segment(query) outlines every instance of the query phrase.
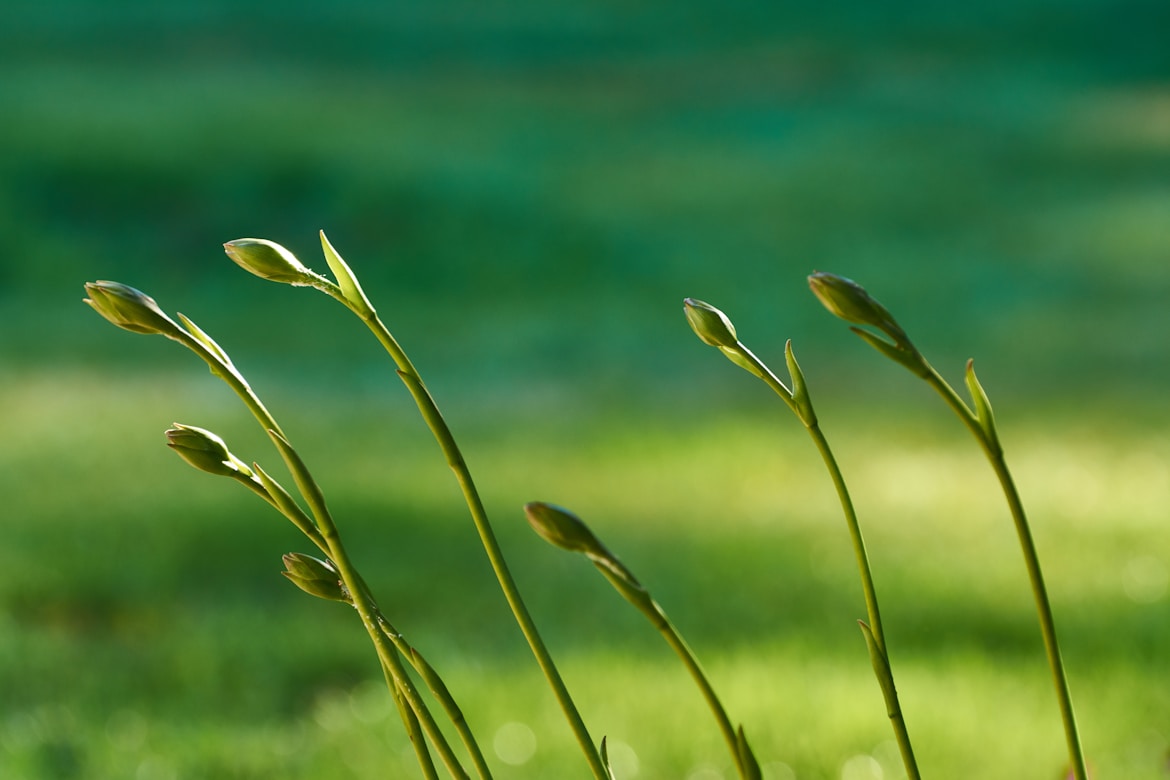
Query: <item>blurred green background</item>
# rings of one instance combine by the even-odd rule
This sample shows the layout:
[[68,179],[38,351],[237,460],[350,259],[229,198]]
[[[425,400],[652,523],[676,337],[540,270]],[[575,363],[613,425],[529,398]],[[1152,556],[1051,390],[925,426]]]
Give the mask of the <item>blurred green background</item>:
[[230,351],[312,465],[387,613],[447,678],[503,779],[587,775],[496,589],[451,477],[386,360],[358,323],[320,294],[263,283],[229,263],[219,245],[241,235],[274,238],[323,271],[315,231],[324,228],[421,370],[460,438],[518,578],[595,736],[608,735],[621,778],[730,778],[709,713],[662,643],[582,562],[546,547],[527,530],[518,507],[532,498],[560,502],[580,512],[648,585],[693,644],[775,780],[901,776],[855,618],[864,613],[851,555],[830,485],[799,425],[767,390],[693,338],[680,311],[683,296],[702,297],[729,312],[746,343],[778,368],[791,337],[863,517],[905,712],[925,777],[1057,778],[1063,758],[1061,730],[1010,521],[975,447],[923,385],[869,350],[819,307],[804,283],[811,270],[830,270],[864,282],[953,382],[972,355],[996,408],[1046,569],[1088,757],[1103,778],[1167,778],[1170,740],[1170,427],[1165,408],[1170,379],[1170,7],[1163,2],[828,3],[337,2],[326,3],[13,0],[0,7],[0,631],[0,773],[6,778],[418,777],[363,632],[347,610],[306,598],[279,578],[280,554],[307,544],[254,498],[192,470],[163,450],[162,430],[175,420],[217,430],[246,461],[277,458],[235,400],[184,349],[114,330],[79,303],[85,280],[121,280],[190,316]]

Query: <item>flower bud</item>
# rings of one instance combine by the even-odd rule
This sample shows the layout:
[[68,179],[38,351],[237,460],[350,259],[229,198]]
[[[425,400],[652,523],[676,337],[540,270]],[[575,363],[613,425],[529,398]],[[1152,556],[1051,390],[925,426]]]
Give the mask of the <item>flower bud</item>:
[[311,556],[299,553],[288,553],[281,557],[286,570],[282,574],[302,590],[318,598],[352,604],[352,599],[337,570],[330,561],[324,561]]
[[205,472],[220,476],[233,476],[240,474],[249,478],[253,476],[252,470],[230,452],[222,438],[211,432],[200,428],[174,423],[174,426],[166,431],[167,445],[192,466]]
[[97,281],[84,284],[90,297],[82,300],[114,325],[133,332],[145,334],[158,334],[174,338],[182,334],[182,329],[162,311],[153,298],[132,287],[113,281]]
[[905,333],[886,309],[868,294],[862,286],[847,278],[828,273],[817,272],[807,277],[812,291],[826,308],[837,317],[856,324],[872,326],[877,328],[903,347],[909,344]]
[[580,552],[593,556],[604,556],[609,553],[597,538],[581,519],[571,512],[560,507],[542,502],[530,502],[524,506],[525,514],[530,525],[540,536],[553,545],[572,552]]
[[735,348],[738,343],[735,329],[733,325],[723,312],[707,303],[693,298],[685,298],[684,303],[684,311],[689,324],[698,337],[705,343],[711,346],[726,348]]
[[265,239],[242,238],[224,243],[225,253],[238,265],[253,274],[268,280],[300,286],[310,285],[319,276],[306,267],[285,247]]

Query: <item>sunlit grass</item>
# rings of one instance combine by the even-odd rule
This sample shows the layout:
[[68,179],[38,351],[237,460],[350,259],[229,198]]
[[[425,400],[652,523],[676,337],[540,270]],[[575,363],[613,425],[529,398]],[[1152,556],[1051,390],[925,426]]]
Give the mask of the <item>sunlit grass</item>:
[[[251,424],[204,381],[142,376],[132,384],[77,372],[34,376],[0,387],[5,416],[0,478],[7,500],[6,544],[0,549],[1,669],[8,702],[0,728],[0,756],[22,777],[119,776],[129,770],[145,777],[308,777],[341,764],[352,777],[384,777],[388,761],[412,777],[406,745],[356,621],[341,607],[307,600],[278,577],[280,554],[300,547],[296,532],[254,498],[191,470],[163,449],[162,429],[174,419],[214,427],[244,457],[276,462]],[[864,614],[845,530],[805,436],[787,415],[686,410],[636,418],[601,412],[601,424],[531,417],[514,407],[466,426],[465,449],[518,578],[594,734],[615,741],[628,778],[731,777],[704,705],[667,649],[582,561],[546,547],[527,530],[519,508],[528,499],[556,500],[579,512],[656,594],[703,659],[732,716],[742,721],[773,778],[897,776],[898,763],[855,619]],[[907,719],[925,777],[998,778],[1054,777],[1063,757],[1059,723],[1011,527],[984,468],[959,431],[913,419],[908,408],[874,425],[849,409],[823,419],[854,492],[869,544]],[[303,410],[297,388],[280,387],[273,404],[321,480],[386,611],[446,677],[503,778],[585,775],[575,747],[503,606],[446,469],[395,394]],[[1158,523],[1170,499],[1164,468],[1170,436],[1157,428],[1108,429],[1092,418],[1078,425],[1016,412],[1000,423],[1044,560],[1089,761],[1106,777],[1159,778],[1170,737],[1160,719],[1170,705],[1165,667],[1168,537]]]

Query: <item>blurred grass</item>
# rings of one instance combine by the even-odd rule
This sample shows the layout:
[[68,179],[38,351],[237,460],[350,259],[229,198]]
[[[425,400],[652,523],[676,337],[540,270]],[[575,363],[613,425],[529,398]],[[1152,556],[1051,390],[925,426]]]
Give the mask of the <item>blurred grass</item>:
[[277,239],[320,268],[314,231],[325,227],[427,378],[462,441],[514,567],[595,733],[621,745],[628,777],[706,779],[727,768],[701,702],[654,636],[583,563],[546,548],[525,529],[518,507],[538,498],[578,510],[645,581],[691,640],[777,780],[842,777],[849,759],[867,755],[898,777],[880,701],[854,624],[862,609],[843,524],[804,433],[756,384],[698,343],[682,322],[681,297],[700,296],[728,310],[750,346],[778,365],[784,338],[792,337],[868,534],[904,708],[927,777],[1055,777],[1063,744],[1011,528],[985,464],[927,391],[859,345],[810,298],[802,280],[814,267],[857,277],[888,305],[948,378],[976,357],[1035,526],[1090,760],[1104,777],[1164,778],[1170,741],[1167,619],[1170,275],[1170,60],[1165,3],[1117,2],[790,6],[745,2],[710,11],[695,5],[556,3],[335,4],[58,2],[0,6],[0,495],[5,496],[0,578],[0,772],[5,778],[414,776],[368,648],[350,614],[304,598],[278,578],[279,554],[304,545],[264,507],[161,452],[161,431],[175,419],[220,431],[243,458],[274,462],[264,439],[221,387],[171,344],[115,332],[77,302],[83,280],[110,277],[142,288],[207,328],[251,375],[317,471],[387,612],[446,675],[487,745],[506,722],[525,722],[538,739],[532,760],[498,777],[559,777],[582,766],[503,606],[447,473],[378,350],[323,296],[261,284],[227,263],[217,245],[245,234]]
[[[3,483],[14,525],[1,562],[7,622],[0,671],[8,693],[2,743],[17,776],[102,776],[157,762],[164,777],[308,777],[345,755],[346,776],[382,776],[385,756],[406,751],[387,701],[377,698],[374,660],[348,611],[304,598],[277,577],[279,553],[306,546],[258,502],[160,453],[159,431],[172,416],[213,427],[244,457],[274,460],[241,414],[223,404],[213,380],[141,375],[135,397],[122,381],[71,373],[4,387],[4,407],[14,413]],[[831,777],[854,754],[890,756],[881,705],[852,619],[862,611],[843,524],[797,424],[782,409],[717,413],[682,427],[671,415],[595,421],[545,419],[469,427],[466,448],[519,579],[595,731],[633,747],[647,777],[684,777],[722,754],[701,702],[653,634],[583,562],[546,547],[527,531],[517,508],[530,498],[555,498],[580,511],[648,584],[705,657],[734,717],[746,721],[762,758],[791,766],[799,777]],[[976,778],[1043,776],[1061,763],[1059,727],[1009,520],[977,455],[950,425],[866,421],[842,412],[838,448],[865,521],[907,714],[928,774]],[[576,765],[575,750],[504,609],[449,478],[399,392],[383,403],[337,392],[346,403],[282,416],[329,491],[353,547],[392,619],[444,672],[485,741],[504,723],[523,721],[537,736],[537,756],[504,777],[555,776]],[[1167,540],[1161,526],[1170,488],[1163,476],[1170,439],[1165,431],[1103,431],[1096,423],[1068,423],[1055,448],[1049,427],[1005,415],[1005,436],[1032,511],[1090,755],[1105,777],[1160,778],[1168,681],[1164,663]],[[38,495],[20,485],[42,476],[62,488]],[[278,391],[273,407],[324,401]],[[338,431],[352,431],[354,449],[338,449]]]

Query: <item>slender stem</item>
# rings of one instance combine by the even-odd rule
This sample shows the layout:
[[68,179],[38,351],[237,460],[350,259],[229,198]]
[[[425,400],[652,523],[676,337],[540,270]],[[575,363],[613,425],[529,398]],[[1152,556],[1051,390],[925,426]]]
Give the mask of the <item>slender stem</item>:
[[656,626],[667,642],[680,658],[700,690],[716,719],[719,728],[736,764],[738,773],[741,778],[747,778],[743,757],[740,753],[736,732],[720,700],[701,667],[693,651],[657,603],[653,604],[660,618]]
[[392,677],[394,685],[390,692],[401,692],[453,778],[468,780],[468,775],[459,763],[446,738],[438,727],[402,664],[401,657],[384,633],[378,620],[378,611],[342,544],[334,523],[318,492],[313,490],[305,490],[300,478],[308,475],[298,473],[303,466],[294,459],[289,465],[306,495],[314,514],[323,530],[323,535],[331,550],[331,556],[353,600],[354,605],[375,646],[380,659]]
[[991,440],[967,405],[932,366],[925,379],[943,398],[979,442],[999,481],[1015,525],[1038,614],[1039,623],[1063,722],[1072,770],[1076,780],[1087,780],[1088,776],[1066,675],[1059,647],[1055,623],[1036,548],[1019,494],[999,446]]
[[[876,592],[864,539],[851,497],[839,466],[826,438],[814,417],[805,426],[819,451],[834,484],[848,528],[856,557],[871,632],[888,668],[889,660]],[[887,681],[882,686],[887,710],[909,780],[918,780],[920,775],[891,672]],[[760,378],[804,421],[800,408],[788,387],[761,361],[741,343],[738,349],[750,363],[758,369]]]
[[481,780],[491,780],[492,775],[477,741],[472,733],[464,715],[441,678],[429,663],[405,639],[378,611],[377,618],[382,631],[402,656],[408,659],[413,667],[423,679],[430,691],[443,708],[468,752]]
[[425,739],[420,727],[418,719],[398,688],[394,680],[394,676],[389,667],[383,662],[382,666],[387,685],[391,693],[405,726],[408,737],[414,749],[425,780],[438,780],[438,774],[427,748]]
[[[322,537],[374,645],[385,671],[392,679],[391,694],[403,696],[435,747],[453,777],[463,780],[467,776],[403,667],[401,659],[382,631],[376,619],[376,609],[366,590],[343,545],[336,527],[312,476],[286,440],[280,426],[238,370],[213,353],[201,341],[184,336],[179,340],[206,361],[213,373],[227,383],[248,407],[263,428],[283,440],[287,446],[280,448],[281,454],[312,510]],[[406,725],[409,733],[411,725],[408,721]]]
[[[889,657],[873,579],[863,536],[849,492],[837,462],[819,425],[808,427],[809,433],[821,454],[836,489],[849,530],[857,560],[869,621],[869,626],[876,642],[888,665]],[[917,780],[920,776],[909,735],[891,673],[886,697],[887,712],[890,719],[909,780]],[[883,686],[884,695],[887,689]]]
[[849,531],[857,562],[870,627],[882,651],[886,652],[885,637],[879,607],[863,534],[847,487],[837,462],[819,425],[807,429],[821,455],[835,487]]
[[547,679],[588,762],[596,780],[609,780],[609,775],[563,680],[523,600],[507,565],[466,462],[441,412],[406,353],[374,312],[363,313],[357,309],[337,291],[321,288],[327,293],[355,311],[383,346],[398,367],[398,374],[413,398],[422,416],[438,443],[459,484],[485,551],[505,597],[538,663]]

